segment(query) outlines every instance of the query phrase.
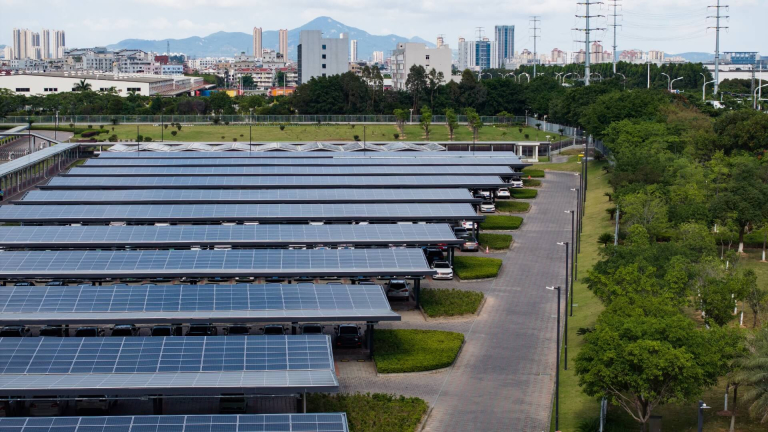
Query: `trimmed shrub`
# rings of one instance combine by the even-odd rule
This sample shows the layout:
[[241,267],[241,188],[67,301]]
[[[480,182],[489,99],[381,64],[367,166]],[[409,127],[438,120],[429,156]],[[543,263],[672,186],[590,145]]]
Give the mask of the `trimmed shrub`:
[[307,411],[313,413],[328,413],[345,412],[350,430],[357,432],[414,432],[429,408],[427,403],[419,398],[383,394],[379,393],[371,394],[347,394],[343,393],[335,394],[314,393],[307,395]]
[[176,136],[178,132],[176,131],[171,131],[171,135],[175,137]]
[[430,317],[458,316],[476,313],[484,297],[482,292],[451,289],[436,289],[426,288],[421,291],[421,306],[425,313]]
[[538,191],[534,189],[511,189],[510,192],[513,198],[520,199],[533,199],[537,197]]
[[512,235],[502,234],[480,233],[478,239],[481,246],[486,246],[491,249],[498,250],[504,250],[509,249],[513,240]]
[[484,230],[515,230],[519,228],[523,222],[523,218],[516,216],[510,216],[495,215],[491,216],[487,216],[485,220],[480,224],[480,228]]
[[543,170],[527,168],[523,170],[524,174],[529,176],[533,178],[543,178],[545,177],[545,173]]
[[379,373],[398,373],[428,371],[448,367],[455,361],[465,336],[461,333],[432,330],[395,329],[378,329],[374,334],[374,345],[376,349],[374,353],[374,360]]
[[355,141],[360,141],[360,139],[359,135],[355,135],[353,136],[354,140]]
[[501,212],[510,213],[524,213],[529,211],[530,207],[530,203],[525,202],[513,201],[496,201],[496,207],[497,211]]
[[282,123],[279,127],[280,130],[283,131],[285,130],[285,125],[282,125]]
[[457,276],[463,280],[484,279],[497,277],[502,263],[502,259],[480,257],[460,256],[454,256],[454,270]]

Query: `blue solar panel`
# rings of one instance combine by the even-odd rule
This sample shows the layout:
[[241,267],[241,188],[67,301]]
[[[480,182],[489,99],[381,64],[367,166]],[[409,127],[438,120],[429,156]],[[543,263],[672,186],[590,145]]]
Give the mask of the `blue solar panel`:
[[300,158],[296,157],[292,158],[204,158],[140,159],[94,158],[87,160],[83,167],[95,167],[166,166],[325,166],[430,166],[475,165],[512,166],[516,167],[525,165],[516,157],[486,157],[482,156],[431,158],[410,157],[390,158],[370,156],[366,158],[360,157],[338,158]]
[[100,154],[100,158],[132,159],[137,158],[144,159],[167,158],[369,158],[373,157],[380,158],[425,158],[470,157],[482,156],[493,157],[519,157],[513,152],[485,152],[463,151],[395,151],[341,152],[284,152],[280,151],[258,152],[216,151],[204,151],[156,152],[142,151],[140,152],[104,152]]
[[514,172],[508,167],[500,166],[345,166],[341,167],[293,166],[266,167],[262,166],[255,166],[177,167],[76,167],[69,170],[66,176],[210,176],[348,176],[352,175],[379,176],[423,175],[427,176],[440,175],[490,175],[511,176]]

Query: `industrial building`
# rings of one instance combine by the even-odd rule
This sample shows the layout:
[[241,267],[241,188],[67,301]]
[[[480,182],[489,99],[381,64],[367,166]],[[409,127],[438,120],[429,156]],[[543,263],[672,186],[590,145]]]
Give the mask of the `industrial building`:
[[348,72],[350,43],[347,38],[324,38],[320,30],[301,30],[298,48],[298,66],[299,84],[308,82],[311,78],[338,75]]
[[165,96],[172,96],[191,92],[204,86],[203,78],[181,76],[128,75],[99,73],[73,72],[56,72],[54,73],[18,73],[6,75],[0,75],[0,88],[9,90],[15,93],[26,95],[43,95],[74,91],[76,86],[83,81],[90,85],[92,91],[108,91],[113,89],[121,96],[128,96],[131,92],[144,96],[160,95]]

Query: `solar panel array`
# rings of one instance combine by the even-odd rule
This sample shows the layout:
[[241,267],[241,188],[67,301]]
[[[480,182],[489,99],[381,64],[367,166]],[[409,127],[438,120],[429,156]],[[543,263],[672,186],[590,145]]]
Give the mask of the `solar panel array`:
[[294,284],[179,285],[149,285],[0,287],[0,323],[5,324],[91,324],[144,323],[205,322],[224,323],[257,322],[356,321],[400,321],[400,316],[393,312],[381,288],[373,285],[317,285],[309,283]]
[[272,167],[250,166],[182,167],[140,167],[107,167],[103,168],[91,167],[76,167],[69,170],[66,176],[236,176],[381,176],[424,175],[428,176],[441,175],[493,175],[510,176],[514,173],[509,167],[487,166],[345,166],[341,167],[315,166],[288,166]]
[[402,176],[370,176],[244,176],[240,177],[230,176],[149,177],[55,177],[46,185],[42,185],[39,189],[98,189],[121,188],[125,189],[144,188],[179,188],[183,189],[196,188],[255,188],[259,189],[274,188],[308,188],[312,189],[333,188],[453,188],[461,187],[477,189],[501,187],[507,187],[498,176]]
[[59,278],[148,277],[235,276],[337,276],[430,275],[434,273],[429,267],[421,249],[365,249],[319,250],[240,249],[236,250],[204,250],[86,251],[48,251],[2,252],[0,263],[0,274],[7,278]]
[[273,151],[267,152],[211,151],[158,152],[143,152],[102,152],[99,157],[107,159],[121,159],[190,158],[346,158],[453,158],[461,158],[482,156],[491,157],[519,158],[514,152],[483,152],[461,151],[420,151],[416,152],[404,151],[397,151],[339,152],[330,152],[326,151],[316,152],[287,152]]
[[466,189],[434,189],[279,189],[257,190],[223,189],[191,189],[179,190],[157,189],[131,190],[65,190],[45,191],[35,190],[28,192],[18,204],[73,204],[96,203],[101,204],[106,202],[114,204],[125,203],[312,203],[334,202],[341,203],[372,202],[410,202],[417,203],[440,202],[478,202]]
[[325,245],[351,244],[366,245],[411,244],[431,245],[440,244],[459,244],[448,224],[380,224],[358,225],[302,225],[280,224],[276,225],[182,225],[161,227],[153,226],[21,226],[0,228],[0,246],[23,248],[48,247],[73,248],[94,247],[147,247],[213,245],[254,246]]
[[450,220],[479,219],[472,205],[461,203],[429,204],[233,204],[163,204],[97,205],[93,204],[52,206],[46,205],[0,206],[0,221],[11,222],[17,221],[32,222],[36,221],[69,222],[104,221],[144,221],[148,222],[169,221],[314,221],[399,220],[417,221],[428,220]]
[[298,166],[430,166],[483,165],[517,167],[525,166],[517,157],[489,157],[483,156],[471,157],[432,157],[428,158],[410,157],[393,158],[377,157],[347,157],[325,158],[321,157],[309,158],[270,158],[264,157],[242,158],[188,158],[186,152],[182,157],[162,159],[144,159],[134,158],[128,159],[106,158],[101,157],[87,160],[81,167],[120,167],[141,166],[145,167],[158,166]]

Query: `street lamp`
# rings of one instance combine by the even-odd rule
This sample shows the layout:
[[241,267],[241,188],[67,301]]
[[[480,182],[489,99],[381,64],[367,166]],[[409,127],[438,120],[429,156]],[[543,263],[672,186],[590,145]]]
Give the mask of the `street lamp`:
[[412,124],[413,122],[413,113],[414,109],[412,107],[410,110],[410,122],[408,123]]
[[706,87],[707,85],[715,82],[713,79],[712,81],[706,82],[703,84],[702,91],[703,92],[702,101],[705,101],[706,99]]
[[621,75],[623,78],[623,87],[625,91],[626,89],[626,76],[624,74],[616,72],[615,75]]
[[573,73],[568,73],[566,74],[562,77],[561,84],[564,84],[565,79],[570,75],[573,75]]
[[698,432],[703,432],[703,423],[704,425],[703,410],[705,409],[709,409],[712,407],[705,405],[707,404],[700,400],[698,402]]
[[589,75],[592,76],[590,75],[595,75],[599,76],[601,81],[603,80],[603,78],[601,74],[597,72],[594,72]]
[[667,77],[668,79],[668,89],[671,89],[671,78],[668,74],[664,73],[660,73],[660,75],[663,75]]
[[556,76],[556,78],[559,82],[560,80],[560,76],[564,74],[564,72],[560,72],[555,74]]
[[[556,244],[560,245],[565,246],[566,255],[565,266],[566,271],[565,278],[565,289],[566,305],[568,300],[569,270],[568,272],[569,265],[569,246],[570,242],[559,242]],[[568,316],[569,315],[565,314],[564,335],[564,370],[567,370],[567,341],[568,331],[567,333],[568,325]]]
[[524,72],[522,73],[521,74],[521,75],[525,75],[528,81],[529,84],[531,79],[529,74],[525,72]]
[[558,299],[557,316],[556,343],[556,377],[555,408],[555,431],[559,430],[559,381],[560,359],[560,327],[561,305],[561,286],[545,288],[549,290],[556,290]]
[[[573,317],[573,308],[574,286],[575,281],[574,274],[574,261],[577,253],[573,253],[573,256],[570,263],[571,267],[571,274],[570,297],[570,316]],[[572,245],[576,245],[575,236],[575,220],[576,210],[566,210],[565,213],[569,213],[571,216],[571,237]]]
[[505,78],[511,75],[514,77],[512,78],[516,80],[516,74],[512,72],[511,73],[503,74],[502,77]]
[[673,90],[673,86],[675,82],[683,79],[683,77],[678,77],[670,82],[670,92],[674,91]]

